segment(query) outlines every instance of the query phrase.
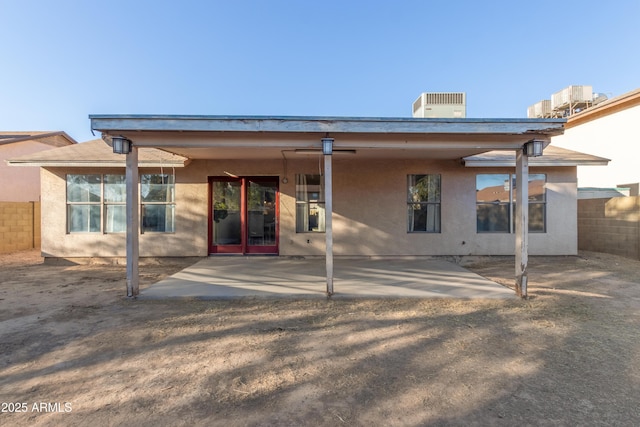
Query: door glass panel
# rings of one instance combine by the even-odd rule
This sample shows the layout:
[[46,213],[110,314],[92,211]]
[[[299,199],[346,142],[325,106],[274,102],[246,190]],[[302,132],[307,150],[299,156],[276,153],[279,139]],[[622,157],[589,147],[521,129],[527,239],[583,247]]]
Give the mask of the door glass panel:
[[248,245],[253,246],[271,246],[276,245],[276,205],[277,183],[271,182],[251,182],[250,180],[247,195],[248,227]]
[[242,245],[241,220],[241,181],[213,181],[213,245]]

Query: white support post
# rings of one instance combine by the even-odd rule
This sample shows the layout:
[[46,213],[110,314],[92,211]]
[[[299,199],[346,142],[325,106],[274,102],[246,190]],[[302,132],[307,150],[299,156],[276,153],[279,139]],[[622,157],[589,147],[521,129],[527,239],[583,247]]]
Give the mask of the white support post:
[[516,293],[519,297],[527,298],[527,285],[528,277],[527,273],[528,255],[528,199],[529,161],[526,149],[520,149],[516,151],[516,198],[515,221],[515,277],[516,281],[515,285]]
[[127,266],[126,270],[127,276],[127,297],[136,297],[139,293],[139,238],[138,191],[138,148],[132,145],[130,153],[126,155],[126,220],[127,224],[126,233],[126,257]]
[[332,296],[334,292],[333,287],[334,274],[333,255],[333,242],[332,215],[333,209],[332,204],[333,200],[332,191],[332,159],[333,139],[327,138],[323,138],[324,168],[325,206],[325,228],[326,250],[326,292],[328,297]]

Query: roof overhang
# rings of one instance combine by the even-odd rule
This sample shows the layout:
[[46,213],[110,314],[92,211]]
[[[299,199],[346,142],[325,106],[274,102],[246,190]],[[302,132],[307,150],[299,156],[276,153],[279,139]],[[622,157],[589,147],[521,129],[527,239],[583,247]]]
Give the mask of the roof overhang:
[[317,150],[321,148],[321,138],[329,136],[335,139],[334,146],[335,150],[355,150],[359,157],[419,156],[443,159],[459,159],[466,156],[493,150],[513,150],[521,148],[523,144],[533,139],[540,139],[548,143],[551,137],[563,133],[565,119],[438,119],[392,118],[265,116],[172,116],[138,115],[91,115],[91,129],[99,131],[104,135],[123,136],[131,140],[135,146],[160,148],[164,150],[191,158],[257,158],[280,157],[283,150]]
[[[5,161],[11,166],[40,167],[66,167],[103,168],[107,167],[122,168],[126,167],[126,156],[116,154],[101,140],[94,140],[81,143],[25,155]],[[189,164],[190,160],[185,157],[153,148],[141,148],[139,155],[138,167],[142,168],[149,167],[170,167],[181,168]]]
[[[532,167],[564,167],[587,166],[605,166],[609,163],[610,159],[608,159],[549,145],[544,151],[542,156],[529,158],[529,165]],[[492,151],[476,155],[466,157],[462,159],[463,163],[466,167],[515,167],[516,164],[515,153],[507,151]]]

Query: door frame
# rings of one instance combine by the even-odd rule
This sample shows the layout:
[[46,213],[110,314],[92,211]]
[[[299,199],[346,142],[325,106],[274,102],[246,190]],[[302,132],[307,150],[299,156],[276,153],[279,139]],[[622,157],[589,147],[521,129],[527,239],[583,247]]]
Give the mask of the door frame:
[[[208,251],[209,255],[224,254],[251,255],[279,255],[279,222],[280,206],[279,176],[240,176],[236,177],[226,176],[208,176]],[[217,181],[228,182],[239,182],[241,191],[240,204],[241,245],[220,245],[214,246],[213,189],[213,183]],[[274,210],[275,218],[274,231],[275,245],[265,245],[261,246],[249,244],[249,234],[248,230],[249,226],[248,215],[248,187],[251,182],[264,183],[275,183],[275,193]]]

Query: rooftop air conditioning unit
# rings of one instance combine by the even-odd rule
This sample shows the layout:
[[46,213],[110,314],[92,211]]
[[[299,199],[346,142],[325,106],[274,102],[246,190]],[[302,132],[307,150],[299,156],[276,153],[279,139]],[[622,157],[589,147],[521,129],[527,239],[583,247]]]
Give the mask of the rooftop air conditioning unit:
[[413,118],[466,118],[466,94],[463,92],[452,92],[450,93],[422,93],[413,104]]
[[593,91],[592,86],[584,86],[572,85],[557,92],[552,95],[551,106],[553,110],[562,109],[572,109],[574,106],[587,104],[593,102]]
[[533,106],[528,107],[527,114],[527,118],[550,118],[552,113],[551,100],[542,100],[537,103],[532,105]]

